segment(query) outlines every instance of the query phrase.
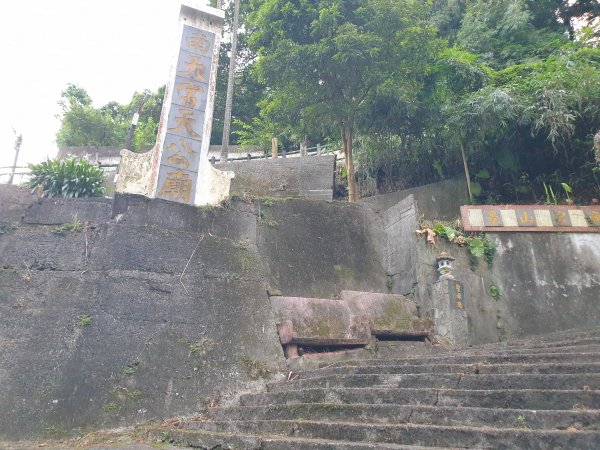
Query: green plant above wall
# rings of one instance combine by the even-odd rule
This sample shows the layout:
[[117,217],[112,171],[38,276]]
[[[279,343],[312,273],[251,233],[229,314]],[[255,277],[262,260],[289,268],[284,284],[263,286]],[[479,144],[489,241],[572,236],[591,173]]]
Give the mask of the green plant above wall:
[[421,226],[422,230],[417,231],[417,235],[424,230],[431,230],[435,235],[445,239],[449,242],[457,244],[457,245],[468,248],[472,269],[480,258],[484,258],[490,268],[493,263],[494,255],[496,250],[494,244],[486,237],[484,233],[472,233],[467,235],[460,229],[461,225],[458,220],[451,224],[448,221],[447,223],[437,222],[433,227],[429,221],[422,221]]
[[73,198],[98,197],[103,195],[103,171],[98,167],[91,164],[84,160],[80,160],[75,158],[70,158],[62,160],[54,159],[49,159],[38,164],[28,164],[31,171],[31,178],[24,184],[34,191],[38,189],[42,190],[41,197],[51,198],[56,197]]

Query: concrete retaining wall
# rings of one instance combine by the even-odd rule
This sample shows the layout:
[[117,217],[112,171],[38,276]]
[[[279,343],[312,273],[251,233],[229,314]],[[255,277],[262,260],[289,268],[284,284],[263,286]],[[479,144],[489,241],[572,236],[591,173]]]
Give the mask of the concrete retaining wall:
[[21,188],[15,185],[0,184],[0,226],[11,226],[11,224],[19,224],[24,216],[27,210],[37,199],[35,195],[31,193],[29,189]]
[[234,162],[225,164],[216,164],[215,167],[220,170],[232,171],[236,174],[231,184],[231,195],[243,197],[247,195],[291,198],[289,197],[325,200],[331,200],[333,196],[333,181],[335,161],[335,156],[312,156],[307,157],[283,158]]
[[[404,198],[398,204],[385,208],[389,198],[383,197],[372,203],[383,209],[380,231],[384,244],[386,269],[393,279],[393,292],[409,295],[417,301],[422,315],[431,314],[431,287],[438,277],[435,267],[435,258],[444,250],[455,258],[455,278],[465,283],[470,343],[492,342],[508,338],[574,328],[583,328],[597,325],[600,321],[600,235],[593,233],[537,233],[511,232],[486,234],[498,249],[491,269],[482,259],[472,271],[467,249],[438,238],[435,247],[427,244],[424,237],[418,239],[414,232],[417,228],[417,218],[423,216],[429,219],[457,217],[460,205],[459,197],[450,196],[442,209],[429,205],[423,213],[417,199],[432,195],[439,190],[438,199],[448,188],[448,182],[423,187],[424,193],[412,188],[409,193],[396,193],[393,198]],[[497,286],[501,294],[497,300],[491,297],[491,285]],[[437,210],[441,217],[435,217]]]
[[[498,249],[492,269],[483,261],[471,271],[467,250],[442,241],[433,248],[414,234],[419,213],[415,192],[379,213],[370,206],[337,202],[252,200],[234,201],[222,208],[198,208],[130,195],[117,195],[109,215],[106,200],[37,201],[27,191],[1,188],[0,193],[0,223],[9,224],[0,235],[0,425],[0,439],[43,436],[46,430],[75,431],[190,413],[206,404],[222,404],[231,392],[252,385],[258,377],[271,377],[285,366],[267,293],[292,297],[337,298],[342,290],[402,293],[414,299],[422,317],[431,313],[430,288],[436,279],[435,258],[442,250],[455,256],[456,278],[464,282],[470,343],[497,341],[508,337],[593,326],[600,322],[600,234],[489,233]],[[89,223],[81,230],[55,234],[57,224],[71,222],[74,214]],[[498,300],[491,297],[492,282],[501,290]]]
[[[483,260],[471,271],[467,249],[442,241],[435,247],[428,246],[423,237],[417,244],[418,255],[417,288],[422,314],[430,309],[430,287],[437,277],[434,266],[436,257],[442,251],[446,251],[456,258],[454,262],[456,279],[464,283],[471,343],[493,342],[511,337],[548,333],[553,331],[596,326],[600,321],[600,234],[523,233],[489,233],[488,237],[498,248],[491,269]],[[497,300],[492,297],[492,285],[498,286],[500,294]]]
[[[105,201],[77,201],[35,202],[25,195],[17,215],[29,218],[0,236],[0,385],[0,440],[59,434],[192,413],[205,405],[225,404],[230,393],[254,386],[255,379],[276,377],[285,364],[267,292],[279,289],[287,295],[321,295],[331,298],[345,287],[384,292],[386,280],[369,222],[374,217],[355,205],[297,200],[262,203],[233,202],[225,208],[197,208],[136,196],[117,196],[111,218],[105,220]],[[56,235],[57,222],[71,223],[73,213],[89,222],[83,230]],[[7,204],[3,195],[0,204]]]
[[460,217],[460,206],[468,204],[469,200],[465,182],[463,178],[455,178],[436,183],[430,184],[401,191],[364,198],[360,201],[382,212],[394,206],[411,195],[421,214],[426,218],[434,218],[448,220],[453,220]]

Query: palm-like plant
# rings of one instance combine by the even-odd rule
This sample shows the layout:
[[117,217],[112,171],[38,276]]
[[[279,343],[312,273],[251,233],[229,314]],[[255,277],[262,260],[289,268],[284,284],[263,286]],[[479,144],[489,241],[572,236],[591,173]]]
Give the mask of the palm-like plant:
[[94,197],[98,197],[103,195],[103,172],[99,167],[92,165],[86,161],[73,158],[68,158],[63,160],[53,159],[49,159],[38,164],[28,164],[31,171],[31,178],[26,182],[26,186],[30,188],[34,191],[40,187],[42,190],[42,197],[50,198],[55,197],[73,198]]

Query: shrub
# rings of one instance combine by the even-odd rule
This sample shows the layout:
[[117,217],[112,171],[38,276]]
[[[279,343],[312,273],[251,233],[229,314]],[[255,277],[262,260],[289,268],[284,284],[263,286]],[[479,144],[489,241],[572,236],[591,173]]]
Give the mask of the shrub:
[[86,161],[72,158],[62,160],[54,159],[50,159],[38,164],[28,164],[31,171],[31,177],[26,185],[34,191],[40,187],[42,188],[42,197],[50,198],[55,197],[75,198],[86,197],[97,197],[103,195],[103,173],[100,168],[90,164]]

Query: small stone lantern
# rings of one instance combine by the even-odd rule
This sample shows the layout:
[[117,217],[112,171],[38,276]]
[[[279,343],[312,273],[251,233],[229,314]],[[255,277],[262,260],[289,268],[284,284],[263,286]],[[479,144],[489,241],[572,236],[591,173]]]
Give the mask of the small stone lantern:
[[442,252],[436,259],[437,270],[439,274],[439,280],[450,279],[454,279],[452,272],[453,269],[450,262],[456,260],[446,252]]

